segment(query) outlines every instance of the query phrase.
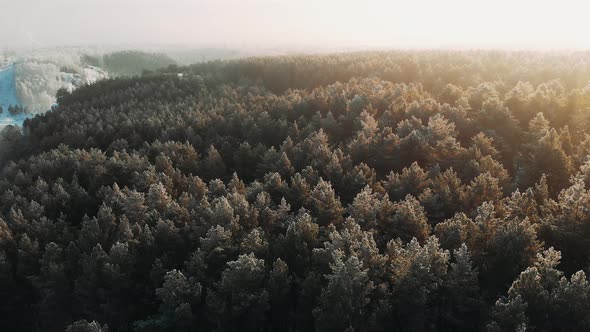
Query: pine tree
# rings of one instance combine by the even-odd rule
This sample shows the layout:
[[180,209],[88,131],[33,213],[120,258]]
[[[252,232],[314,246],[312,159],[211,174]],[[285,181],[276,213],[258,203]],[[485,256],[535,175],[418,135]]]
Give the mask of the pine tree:
[[450,264],[450,267],[443,288],[443,299],[442,303],[446,303],[441,319],[443,320],[438,323],[441,328],[444,326],[450,330],[456,330],[469,331],[478,329],[481,319],[484,303],[481,297],[480,292],[477,269],[473,267],[470,254],[467,246],[463,243],[460,248],[453,251],[454,262]]
[[339,199],[335,194],[330,183],[320,179],[319,183],[315,187],[311,193],[310,202],[310,206],[317,216],[318,223],[322,226],[325,226],[331,224],[337,224],[342,221],[344,211],[342,207]]
[[265,287],[265,277],[266,273],[264,260],[256,258],[253,253],[248,255],[240,255],[237,260],[228,262],[227,267],[223,272],[215,293],[211,293],[211,296],[217,296],[222,306],[216,309],[219,316],[218,324],[221,326],[240,326],[247,330],[256,330],[260,328],[265,320],[265,314],[269,307],[269,294]]
[[342,253],[335,252],[334,262],[330,265],[332,272],[325,276],[328,281],[327,285],[322,291],[319,305],[314,311],[318,331],[334,331],[357,330],[362,329],[370,313],[367,307],[370,301],[369,296],[374,286],[369,280],[367,272],[363,267],[362,263],[356,256],[342,257]]
[[89,322],[85,320],[79,320],[69,325],[65,330],[67,332],[108,332],[109,329],[106,325],[102,326],[98,323],[95,321]]
[[385,243],[392,239],[400,238],[403,242],[407,242],[415,238],[421,243],[426,240],[430,231],[430,227],[424,210],[417,200],[413,197],[408,195],[405,199],[393,205],[394,214],[390,216],[377,226],[380,238],[379,243]]

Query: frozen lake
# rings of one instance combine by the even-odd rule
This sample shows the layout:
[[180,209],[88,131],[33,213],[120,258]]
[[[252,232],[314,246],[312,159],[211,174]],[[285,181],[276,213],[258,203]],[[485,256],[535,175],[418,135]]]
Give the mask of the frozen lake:
[[28,116],[24,114],[20,114],[15,116],[9,114],[8,109],[9,105],[21,105],[16,95],[15,78],[15,66],[12,64],[0,69],[0,105],[4,111],[0,115],[0,128],[9,125],[22,125],[22,123]]

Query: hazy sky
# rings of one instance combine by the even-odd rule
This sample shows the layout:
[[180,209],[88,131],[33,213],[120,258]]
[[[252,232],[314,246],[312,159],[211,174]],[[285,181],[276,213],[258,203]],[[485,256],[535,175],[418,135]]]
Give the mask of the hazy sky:
[[215,45],[300,45],[402,47],[577,47],[590,48],[590,5],[584,0],[545,1],[541,0],[404,0],[161,0],[0,0],[0,46],[42,46],[82,44],[124,44],[129,43]]

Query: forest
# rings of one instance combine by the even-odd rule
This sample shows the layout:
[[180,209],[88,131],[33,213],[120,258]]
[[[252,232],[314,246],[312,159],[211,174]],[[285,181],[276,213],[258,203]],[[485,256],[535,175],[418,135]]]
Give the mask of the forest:
[[132,76],[141,75],[143,71],[151,71],[176,64],[175,60],[163,53],[150,53],[138,51],[125,50],[127,51],[119,51],[101,55],[94,55],[83,54],[81,58],[81,62],[90,65],[103,68],[113,76]]
[[248,58],[169,67],[135,76],[101,80],[69,92],[61,88],[51,111],[26,120],[22,127],[8,126],[0,135],[0,331],[278,331],[590,331],[590,52],[428,51],[386,51]]

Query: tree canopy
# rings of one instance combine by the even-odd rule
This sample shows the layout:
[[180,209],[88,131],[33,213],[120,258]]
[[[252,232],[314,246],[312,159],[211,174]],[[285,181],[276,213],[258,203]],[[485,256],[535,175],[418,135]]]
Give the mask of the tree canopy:
[[590,328],[588,273],[590,250],[590,54],[576,53],[402,51],[256,58],[210,62],[184,67],[173,66],[138,77],[109,79],[68,92],[61,90],[53,110],[25,121],[23,128],[7,127],[0,134],[0,329],[8,331],[469,331],[521,331],[586,330]]

